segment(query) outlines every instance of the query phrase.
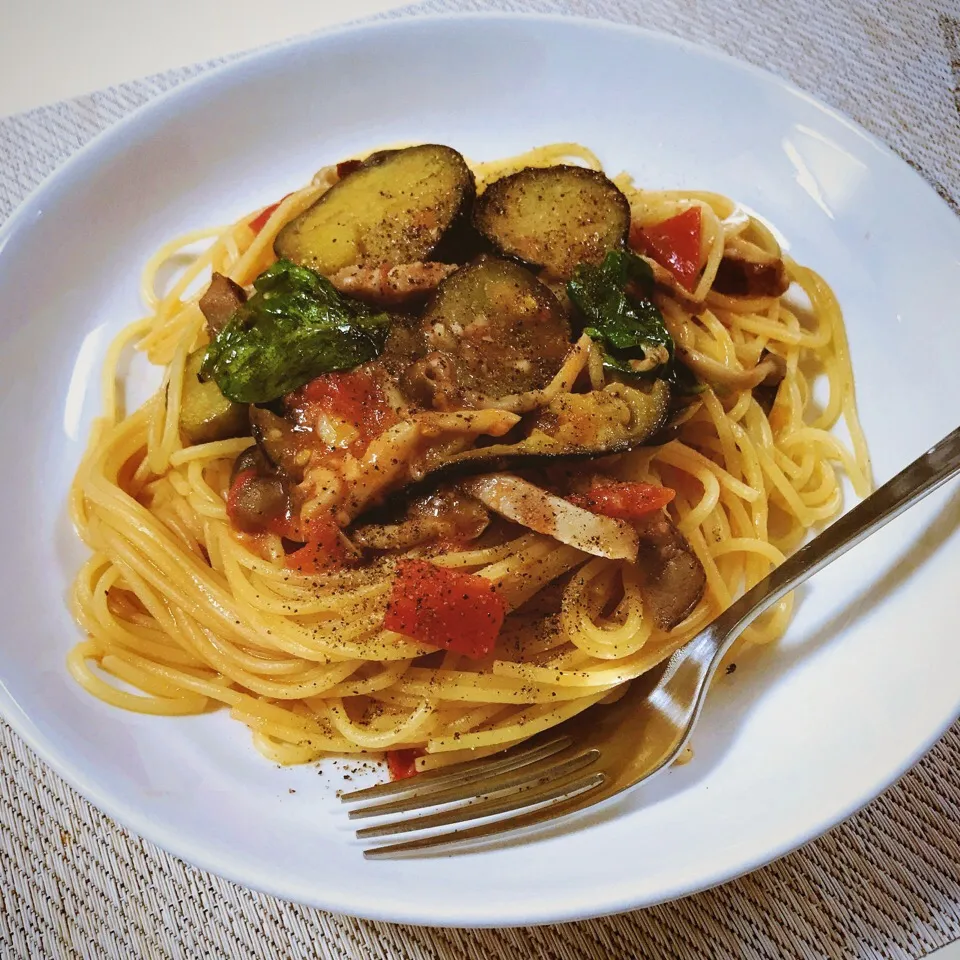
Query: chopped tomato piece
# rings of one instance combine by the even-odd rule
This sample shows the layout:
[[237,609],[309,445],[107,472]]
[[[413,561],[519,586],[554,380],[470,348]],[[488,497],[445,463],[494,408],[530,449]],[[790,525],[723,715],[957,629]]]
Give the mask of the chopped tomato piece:
[[380,385],[369,373],[353,372],[326,374],[316,378],[287,397],[287,406],[296,409],[298,417],[304,424],[312,426],[321,410],[345,422],[354,428],[355,434],[346,445],[352,454],[359,455],[369,445],[370,441],[397,422],[396,414],[387,402]]
[[630,244],[668,269],[687,290],[693,290],[700,272],[701,228],[701,211],[699,206],[694,206],[679,214],[659,223],[631,229]]
[[642,482],[614,482],[609,484],[597,485],[585,494],[575,494],[568,497],[569,501],[594,513],[622,520],[635,520],[664,507],[674,499],[675,491],[669,488]]
[[273,214],[284,200],[292,194],[288,194],[279,201],[269,206],[262,211],[255,217],[249,221],[248,225],[255,234],[260,232]]
[[[286,556],[286,567],[303,573],[317,573],[342,567],[346,563],[348,556],[336,524],[332,519],[311,521],[299,536],[305,536],[304,545]],[[288,528],[288,532],[276,531],[288,536],[296,531]],[[289,526],[299,526],[297,523]]]
[[475,659],[483,658],[492,650],[505,616],[505,609],[501,599],[490,582],[479,576],[439,567],[423,560],[407,560],[400,563],[384,621],[384,627],[429,645],[459,653]]
[[390,750],[386,752],[386,757],[391,780],[395,781],[412,777],[417,774],[416,759],[424,754],[423,750],[415,748],[404,749]]
[[368,374],[357,372],[324,374],[307,383],[302,389],[303,396],[307,401],[324,404],[327,408],[343,414],[360,415],[365,401],[377,390],[377,384]]

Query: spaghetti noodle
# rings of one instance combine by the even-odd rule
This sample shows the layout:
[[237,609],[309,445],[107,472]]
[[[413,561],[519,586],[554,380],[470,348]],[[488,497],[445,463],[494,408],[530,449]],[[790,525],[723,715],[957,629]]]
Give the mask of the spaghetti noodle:
[[[69,671],[86,690],[115,707],[160,715],[198,714],[223,705],[251,731],[257,750],[278,763],[303,763],[325,756],[416,747],[421,770],[500,750],[598,704],[677,649],[842,507],[841,470],[861,497],[869,491],[871,467],[857,417],[851,365],[840,309],[828,285],[814,271],[783,257],[792,290],[782,297],[719,294],[713,286],[725,252],[739,238],[770,249],[777,244],[762,225],[726,198],[712,193],[639,189],[625,174],[614,180],[629,202],[632,233],[697,207],[700,219],[700,273],[686,288],[654,257],[647,257],[658,282],[653,298],[681,357],[708,383],[678,414],[667,439],[601,460],[609,477],[667,487],[677,493],[667,509],[705,573],[706,589],[694,609],[672,629],[660,629],[645,609],[642,575],[629,562],[593,556],[542,533],[503,524],[499,533],[443,550],[419,548],[321,572],[291,569],[281,535],[247,536],[231,526],[226,503],[235,459],[254,444],[249,435],[188,445],[179,426],[187,357],[209,339],[195,287],[212,270],[246,287],[276,260],[272,246],[281,228],[313,205],[338,178],[330,167],[271,210],[240,219],[229,227],[188,233],[162,247],[145,267],[141,288],[147,315],[123,330],[109,349],[103,372],[103,407],[71,491],[71,515],[91,554],[76,579],[71,607],[86,636],[68,655]],[[473,574],[495,585],[506,615],[493,652],[476,660],[451,651],[431,657],[432,647],[383,627],[392,586],[403,556],[426,558],[436,567]],[[556,144],[507,160],[471,165],[479,189],[520,169],[573,162],[600,171],[598,158],[577,144]],[[610,382],[596,342],[580,339],[537,401]],[[140,409],[125,413],[118,372],[121,356],[133,345],[164,370],[162,386]],[[419,410],[370,441],[396,460],[424,432],[450,430],[452,413]],[[506,434],[526,412],[505,405],[466,412],[456,428],[472,436]],[[364,470],[369,453],[354,459],[347,523],[376,499],[384,478]],[[789,595],[744,632],[743,643],[767,643],[781,636],[791,616]],[[772,401],[743,379],[770,355],[779,359],[783,374]],[[207,245],[165,294],[157,289],[159,271],[171,258],[200,241]],[[830,431],[842,418],[852,449]],[[815,376],[827,385],[824,403],[814,399]]]

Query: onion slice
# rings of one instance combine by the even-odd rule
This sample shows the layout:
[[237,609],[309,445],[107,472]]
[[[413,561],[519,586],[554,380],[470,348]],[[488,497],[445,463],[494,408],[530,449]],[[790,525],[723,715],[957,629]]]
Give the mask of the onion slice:
[[461,488],[489,509],[517,523],[595,556],[636,561],[639,543],[637,532],[626,522],[592,513],[527,481],[509,474],[498,473],[480,476],[463,482]]

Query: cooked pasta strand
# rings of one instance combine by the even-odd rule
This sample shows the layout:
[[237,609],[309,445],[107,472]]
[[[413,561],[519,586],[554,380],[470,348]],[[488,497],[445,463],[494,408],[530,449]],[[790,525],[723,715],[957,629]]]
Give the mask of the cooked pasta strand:
[[[226,501],[233,461],[254,442],[250,436],[185,446],[179,427],[186,357],[208,340],[198,294],[211,269],[247,286],[273,261],[273,241],[282,227],[318,200],[338,176],[325,167],[310,184],[284,198],[256,233],[249,213],[226,228],[193,231],[164,245],[146,265],[140,286],[147,315],[122,331],[108,349],[102,376],[103,409],[70,493],[71,514],[92,555],[76,578],[71,607],[86,636],[68,655],[68,669],[85,690],[119,708],[174,717],[224,707],[250,730],[255,747],[274,763],[303,763],[325,756],[413,746],[424,751],[417,768],[429,769],[500,750],[590,708],[666,658],[841,508],[845,475],[860,496],[870,491],[871,467],[856,409],[852,368],[840,307],[823,278],[786,257],[786,272],[805,299],[725,296],[712,290],[728,241],[745,235],[769,246],[773,237],[727,198],[709,192],[641,190],[624,173],[615,179],[641,228],[697,206],[702,224],[700,272],[692,291],[664,282],[655,297],[677,343],[735,379],[772,353],[786,372],[766,407],[754,391],[716,383],[690,402],[668,443],[634,450],[603,467],[621,479],[668,485],[677,493],[668,510],[705,570],[707,587],[701,602],[672,631],[659,630],[645,606],[644,579],[636,566],[583,553],[541,533],[510,528],[502,535],[427,554],[436,567],[480,576],[492,584],[507,613],[495,650],[482,660],[447,651],[440,663],[418,659],[434,649],[382,626],[398,562],[394,555],[362,568],[309,573],[290,568],[279,533],[248,536],[232,529]],[[412,456],[438,438],[455,451],[504,434],[564,393],[603,388],[608,376],[600,347],[584,334],[543,389],[487,401],[466,412],[419,412],[383,430],[348,466],[349,495],[339,509],[343,525],[380,497]],[[472,165],[479,188],[522,167],[576,163],[600,170],[599,158],[577,143],[543,146],[516,157]],[[164,369],[162,387],[145,405],[127,415],[118,370],[133,345]],[[765,643],[779,638],[789,621],[793,600],[789,596],[743,634],[742,642]],[[316,471],[304,487],[304,520],[330,515],[329,491]],[[166,291],[157,286],[161,269],[197,250]],[[814,407],[812,371],[817,369],[827,387],[826,402]],[[850,447],[831,432],[842,421]]]

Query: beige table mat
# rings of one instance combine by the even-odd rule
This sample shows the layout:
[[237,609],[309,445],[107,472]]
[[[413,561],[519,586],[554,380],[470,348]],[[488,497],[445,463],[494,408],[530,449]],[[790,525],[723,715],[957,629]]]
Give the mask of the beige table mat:
[[[278,901],[190,867],[118,826],[87,803],[31,753],[6,724],[0,723],[0,958],[330,958],[412,960],[631,958],[916,958],[960,937],[960,725],[954,727],[921,763],[875,802],[819,841],[742,879],[681,901],[611,918],[556,926],[493,931],[435,930],[356,920]],[[960,6],[956,0],[920,0],[760,3],[749,0],[608,0],[536,3],[431,1],[390,15],[492,9],[579,13],[665,30],[718,48],[781,74],[855,118],[901,153],[960,214]],[[210,66],[170,72],[0,121],[0,222],[30,189],[91,137],[158,93]]]

